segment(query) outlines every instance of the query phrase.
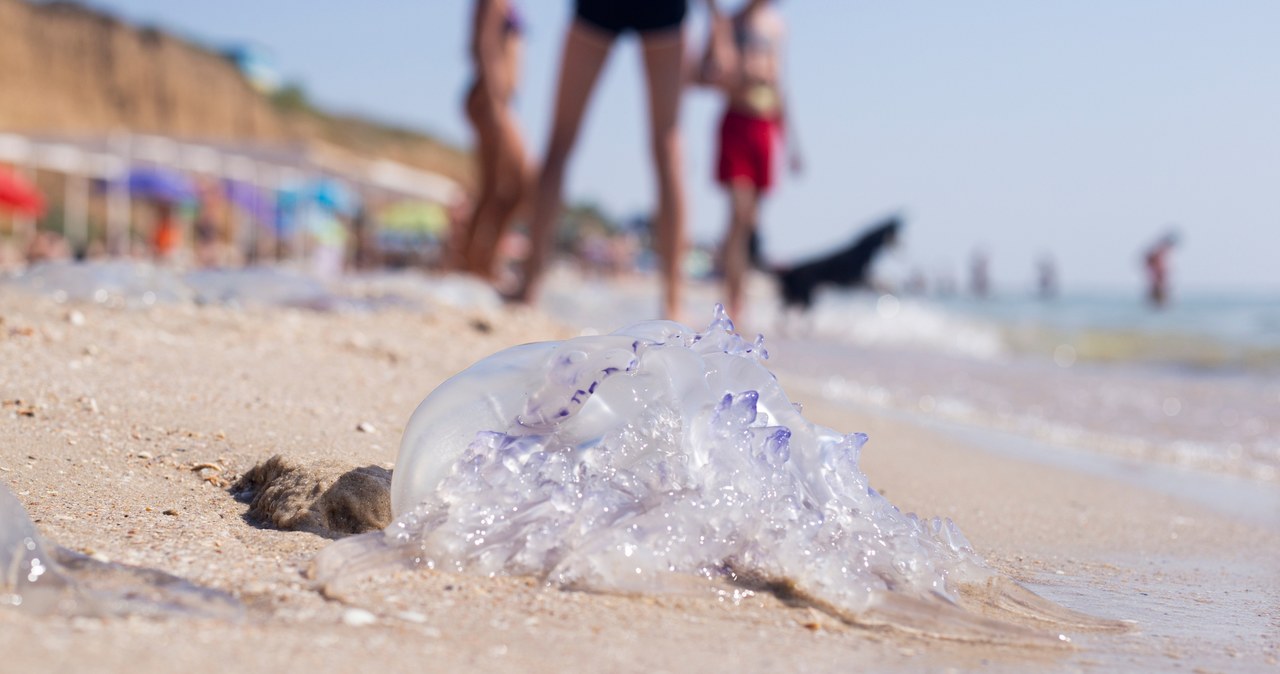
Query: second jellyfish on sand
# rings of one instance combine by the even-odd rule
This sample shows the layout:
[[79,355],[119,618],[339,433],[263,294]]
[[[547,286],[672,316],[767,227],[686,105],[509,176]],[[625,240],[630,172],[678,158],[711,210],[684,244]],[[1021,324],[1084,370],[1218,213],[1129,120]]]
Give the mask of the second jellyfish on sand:
[[767,368],[763,340],[742,340],[720,308],[703,332],[668,321],[644,322],[611,334],[514,347],[483,360],[442,384],[417,408],[406,429],[392,480],[393,523],[383,531],[345,539],[321,552],[312,573],[330,591],[346,579],[405,565],[484,575],[528,575],[560,587],[622,592],[661,591],[696,576],[780,590],[852,623],[892,627],[959,639],[1054,642],[1059,630],[1119,627],[1053,605],[988,569],[952,521],[903,513],[869,485],[858,464],[866,435],[841,433],[806,421]]
[[138,616],[156,618],[187,617],[239,620],[244,614],[243,606],[233,597],[221,591],[200,586],[158,570],[99,561],[43,540],[21,503],[4,485],[0,483],[0,608],[9,607],[34,615],[91,616]]

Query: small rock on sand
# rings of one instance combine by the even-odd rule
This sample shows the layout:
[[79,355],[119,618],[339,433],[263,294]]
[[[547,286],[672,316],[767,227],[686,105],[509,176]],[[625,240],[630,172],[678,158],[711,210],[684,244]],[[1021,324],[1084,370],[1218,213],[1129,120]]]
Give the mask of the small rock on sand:
[[305,463],[277,455],[249,469],[233,486],[232,493],[250,502],[249,517],[281,529],[306,531],[333,538],[385,528],[392,520],[390,496],[391,471],[379,466],[354,467],[334,461],[323,460]]

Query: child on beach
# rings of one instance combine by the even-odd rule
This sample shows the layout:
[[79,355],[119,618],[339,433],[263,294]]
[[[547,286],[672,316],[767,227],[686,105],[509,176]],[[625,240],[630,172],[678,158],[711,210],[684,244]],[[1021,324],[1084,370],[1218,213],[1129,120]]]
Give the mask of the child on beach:
[[529,303],[536,297],[551,250],[555,224],[560,214],[565,169],[599,73],[619,36],[627,32],[637,33],[641,42],[648,90],[651,143],[659,194],[654,233],[664,286],[662,305],[665,317],[678,317],[681,291],[680,266],[684,244],[685,219],[683,181],[680,168],[680,137],[677,125],[683,78],[684,37],[682,28],[687,11],[688,0],[576,0],[574,18],[565,38],[551,135],[538,182],[531,225],[531,245],[522,286],[513,294],[516,300]]
[[792,171],[798,173],[801,167],[801,159],[793,133],[785,133],[789,118],[781,81],[781,56],[785,27],[782,17],[769,0],[748,0],[736,14],[725,17],[712,1],[711,39],[697,78],[701,83],[720,89],[725,96],[726,106],[720,127],[716,178],[729,194],[731,214],[728,230],[722,246],[722,259],[727,304],[731,316],[738,318],[743,315],[743,296],[745,276],[750,264],[750,242],[758,221],[761,200],[774,182],[773,168],[775,145],[787,136]]
[[527,195],[529,178],[524,144],[510,106],[519,78],[521,54],[521,21],[513,6],[505,0],[477,0],[473,17],[471,49],[475,78],[466,98],[466,114],[475,131],[478,146],[479,194],[471,213],[460,231],[453,251],[455,267],[486,280],[495,279],[495,257],[502,237]]

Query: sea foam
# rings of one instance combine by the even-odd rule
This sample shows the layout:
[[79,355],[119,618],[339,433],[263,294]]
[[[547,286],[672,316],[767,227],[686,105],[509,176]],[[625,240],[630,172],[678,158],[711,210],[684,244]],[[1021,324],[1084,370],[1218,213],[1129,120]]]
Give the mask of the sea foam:
[[720,307],[704,332],[666,321],[645,322],[606,335],[519,346],[484,359],[441,385],[415,410],[404,435],[392,482],[393,523],[384,531],[345,539],[322,551],[311,571],[326,586],[393,564],[474,574],[535,576],[554,586],[617,592],[660,591],[695,576],[784,591],[853,623],[891,624],[944,637],[990,639],[1030,633],[959,609],[962,587],[985,586],[1025,607],[1012,612],[1048,617],[1055,608],[990,571],[950,519],[924,519],[902,512],[871,486],[857,463],[867,436],[841,433],[806,421],[767,368],[763,337],[750,343],[738,336]]

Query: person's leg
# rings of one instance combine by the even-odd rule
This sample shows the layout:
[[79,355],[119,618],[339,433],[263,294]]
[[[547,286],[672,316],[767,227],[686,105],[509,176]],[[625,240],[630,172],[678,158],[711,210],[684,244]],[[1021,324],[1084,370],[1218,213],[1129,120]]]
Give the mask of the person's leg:
[[474,131],[478,180],[478,193],[470,214],[450,247],[450,267],[461,272],[477,273],[473,259],[473,252],[478,232],[494,219],[494,198],[500,142],[495,133],[494,116],[483,101],[478,82],[472,89],[467,99],[466,112]]
[[536,188],[533,214],[530,224],[530,249],[522,285],[512,296],[518,301],[531,302],[536,295],[551,251],[555,225],[560,213],[564,173],[569,155],[576,140],[586,106],[598,77],[612,46],[614,36],[575,20],[568,31],[562,56],[556,102],[551,134]]
[[665,317],[676,320],[680,317],[682,293],[682,265],[685,242],[684,188],[681,161],[681,147],[678,127],[679,105],[683,82],[684,35],[680,27],[672,30],[647,34],[642,39],[649,97],[652,150],[656,171],[659,200],[654,234],[661,263],[663,282],[663,312]]
[[745,317],[743,300],[745,280],[750,264],[749,254],[750,238],[758,216],[759,193],[750,181],[744,179],[734,181],[728,186],[730,198],[730,223],[722,249],[727,307],[730,317],[741,322]]
[[494,280],[496,271],[495,265],[497,249],[503,235],[528,195],[529,176],[523,143],[514,120],[509,113],[505,113],[497,120],[496,137],[497,152],[494,159],[493,176],[489,209],[482,221],[478,222],[471,239],[468,259],[470,272],[485,279]]

